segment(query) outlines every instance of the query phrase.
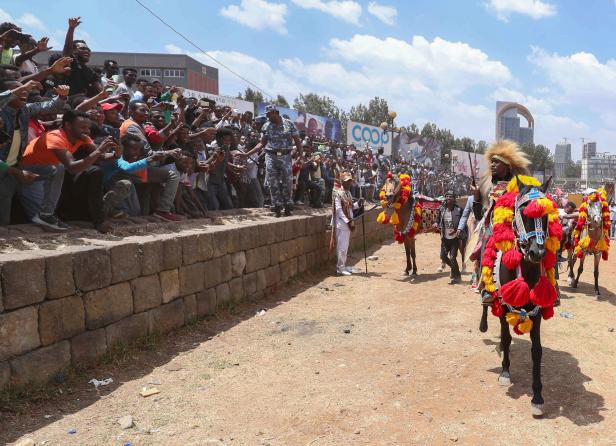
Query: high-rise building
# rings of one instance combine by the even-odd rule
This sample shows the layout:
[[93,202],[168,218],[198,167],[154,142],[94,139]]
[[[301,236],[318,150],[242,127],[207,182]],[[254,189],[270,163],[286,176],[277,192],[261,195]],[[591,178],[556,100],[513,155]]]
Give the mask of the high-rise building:
[[556,177],[560,177],[561,178],[566,176],[565,172],[571,163],[571,144],[567,143],[556,144],[554,160],[554,168]]
[[608,179],[613,181],[616,176],[616,156],[608,153],[603,153],[601,154],[595,154],[595,156],[582,159],[581,179],[584,181],[593,182],[597,183]]
[[583,148],[583,154],[582,158],[591,158],[596,156],[597,152],[597,146],[596,142],[587,142],[589,143],[584,143]]
[[[522,105],[514,102],[496,101],[496,140],[508,139],[516,142],[521,145],[534,143],[534,118],[528,109]],[[528,127],[520,127],[520,115],[527,121]]]

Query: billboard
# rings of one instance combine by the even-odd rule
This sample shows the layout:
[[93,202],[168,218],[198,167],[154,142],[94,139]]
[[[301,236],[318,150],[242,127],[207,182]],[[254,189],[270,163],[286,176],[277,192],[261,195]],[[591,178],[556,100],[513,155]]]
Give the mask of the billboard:
[[375,151],[380,147],[384,147],[384,154],[391,157],[392,151],[392,143],[391,132],[384,131],[379,127],[369,125],[356,122],[349,120],[347,123],[347,144],[352,144],[359,148],[364,149],[366,145],[374,151]]
[[[451,154],[453,166],[453,173],[460,174],[471,177],[471,169],[470,162],[472,162],[475,173],[475,178],[480,179],[489,167],[487,162],[483,154],[472,153],[464,151],[458,150],[451,150]],[[469,153],[470,153],[470,161],[469,158]]]
[[232,109],[236,109],[241,113],[249,112],[254,113],[254,103],[231,97],[212,94],[188,89],[184,89],[184,97],[193,97],[198,99],[207,98],[215,101],[217,106],[228,106],[232,108]]
[[413,161],[425,166],[437,168],[440,166],[441,154],[441,143],[433,138],[425,138],[420,135],[403,132],[394,136],[394,145],[400,158],[409,161]]
[[[294,122],[297,128],[301,132],[305,132],[307,136],[319,138],[324,138],[340,142],[342,138],[342,131],[341,122],[337,119],[324,117],[279,106],[278,108],[280,115]],[[265,114],[265,109],[266,103],[259,103],[257,107],[257,115]]]

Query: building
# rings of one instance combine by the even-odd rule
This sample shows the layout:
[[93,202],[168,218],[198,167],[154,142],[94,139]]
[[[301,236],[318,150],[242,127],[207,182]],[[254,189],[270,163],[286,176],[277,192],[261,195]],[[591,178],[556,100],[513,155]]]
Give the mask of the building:
[[[173,85],[197,91],[219,95],[219,88],[218,69],[210,66],[205,65],[186,55],[178,54],[132,53],[108,52],[92,52],[89,64],[92,68],[102,68],[104,61],[110,59],[116,61],[120,68],[120,75],[123,68],[135,68],[139,78],[146,78],[150,80],[158,80],[165,85]],[[46,66],[50,55],[57,52],[53,51],[39,54],[33,59],[40,65]]]
[[597,152],[597,146],[596,142],[587,142],[589,143],[584,143],[583,148],[583,154],[582,158],[591,158],[596,156]]
[[604,180],[614,180],[616,177],[616,155],[605,153],[601,153],[589,158],[585,157],[582,159],[581,180],[589,182],[601,182]]
[[556,144],[554,160],[554,172],[556,177],[560,178],[564,178],[566,175],[566,170],[570,165],[572,161],[571,156],[571,144],[567,143]]
[[[534,143],[534,118],[528,109],[522,105],[514,102],[496,101],[496,140],[508,139],[516,142],[521,145]],[[520,115],[526,120],[527,126],[520,126]]]

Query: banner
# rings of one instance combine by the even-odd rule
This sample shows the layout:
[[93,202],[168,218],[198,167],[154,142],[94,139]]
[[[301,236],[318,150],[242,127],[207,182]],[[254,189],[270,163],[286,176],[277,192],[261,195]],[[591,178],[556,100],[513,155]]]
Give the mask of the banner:
[[184,97],[193,97],[198,99],[207,98],[215,101],[217,106],[227,106],[233,109],[237,109],[241,113],[249,112],[254,113],[254,103],[231,97],[225,96],[216,95],[212,94],[188,89],[184,89]]
[[394,136],[394,147],[396,147],[398,156],[403,159],[409,162],[415,162],[428,167],[438,168],[440,166],[441,154],[441,143],[432,138],[425,138],[420,135],[405,133],[401,133]]
[[365,149],[367,145],[372,151],[376,151],[378,148],[383,147],[385,156],[391,156],[392,152],[392,143],[391,132],[387,132],[378,127],[360,123],[349,120],[347,123],[347,144],[352,144],[361,150]]
[[[459,150],[451,150],[451,154],[453,166],[453,172],[456,174],[460,174],[471,177],[471,168],[470,163],[472,161],[475,174],[475,179],[478,181],[489,167],[487,162],[482,154],[478,154]],[[469,160],[469,153],[470,153],[470,161]]]
[[[342,131],[341,122],[336,119],[324,117],[295,110],[283,107],[277,107],[281,116],[293,121],[299,131],[304,132],[308,136],[319,138],[324,138],[340,142],[342,138]],[[265,114],[265,109],[266,103],[259,103],[257,109],[257,115]]]

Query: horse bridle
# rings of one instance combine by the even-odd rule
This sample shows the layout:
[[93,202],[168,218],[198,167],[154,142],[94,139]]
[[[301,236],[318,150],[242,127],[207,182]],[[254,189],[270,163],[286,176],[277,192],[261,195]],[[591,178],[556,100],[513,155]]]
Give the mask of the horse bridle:
[[516,234],[516,240],[522,254],[526,257],[527,255],[528,244],[531,238],[535,237],[538,244],[543,246],[548,235],[543,226],[543,217],[534,218],[534,231],[527,232],[520,209],[523,205],[533,200],[546,197],[543,193],[536,188],[533,188],[523,196],[517,198],[514,209],[514,219],[513,224]]

